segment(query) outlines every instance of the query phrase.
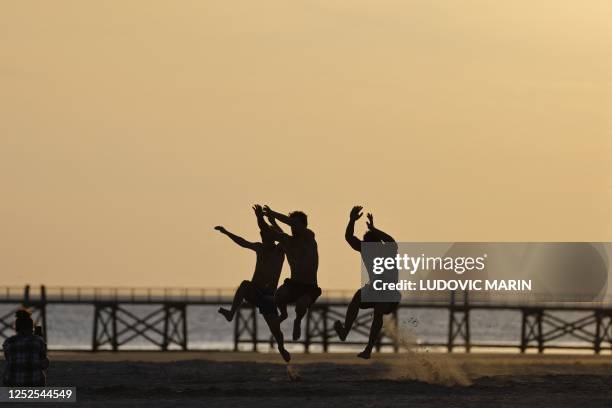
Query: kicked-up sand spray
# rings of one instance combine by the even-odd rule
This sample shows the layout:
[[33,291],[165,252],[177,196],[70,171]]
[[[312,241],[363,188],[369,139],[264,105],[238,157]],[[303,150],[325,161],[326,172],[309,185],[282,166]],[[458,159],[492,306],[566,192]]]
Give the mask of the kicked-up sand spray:
[[384,326],[385,334],[397,341],[401,349],[406,351],[398,354],[398,359],[391,366],[391,376],[395,379],[403,379],[420,381],[432,384],[438,384],[448,386],[467,386],[471,385],[471,381],[465,371],[448,355],[440,354],[433,356],[419,349],[416,336],[409,330],[396,326],[392,318],[385,316]]
[[301,381],[302,379],[301,375],[296,367],[289,364],[286,365],[287,375],[290,381],[294,382]]

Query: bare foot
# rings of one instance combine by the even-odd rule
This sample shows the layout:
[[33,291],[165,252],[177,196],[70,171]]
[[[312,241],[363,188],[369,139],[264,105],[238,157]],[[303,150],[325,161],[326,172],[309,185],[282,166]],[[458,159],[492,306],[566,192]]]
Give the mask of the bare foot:
[[343,324],[339,321],[337,319],[334,324],[334,328],[337,334],[341,341],[345,341],[346,337],[347,337],[347,333],[345,333],[345,329]]
[[371,355],[371,350],[365,349],[367,350],[365,350],[358,354],[358,357],[364,359],[370,359]]
[[290,354],[287,350],[283,348],[279,348],[279,351],[281,355],[285,362],[290,362],[291,358],[291,356]]
[[294,322],[293,329],[293,340],[295,341],[299,340],[299,339],[301,335],[301,321],[300,321],[296,319]]
[[225,317],[228,322],[231,322],[233,318],[233,315],[230,310],[228,310],[224,308],[219,308],[218,312]]

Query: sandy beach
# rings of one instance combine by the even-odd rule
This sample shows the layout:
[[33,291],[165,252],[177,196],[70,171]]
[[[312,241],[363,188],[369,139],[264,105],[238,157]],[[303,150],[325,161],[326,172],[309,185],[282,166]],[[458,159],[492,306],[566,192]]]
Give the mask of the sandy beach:
[[218,407],[302,407],[356,406],[373,407],[493,407],[609,407],[612,403],[612,357],[585,355],[540,355],[411,353],[377,354],[369,361],[359,360],[351,354],[295,354],[289,369],[275,353],[176,352],[99,352],[55,352],[51,354],[52,364],[49,373],[49,386],[76,386],[79,405],[101,407],[115,406],[148,407],[195,406]]

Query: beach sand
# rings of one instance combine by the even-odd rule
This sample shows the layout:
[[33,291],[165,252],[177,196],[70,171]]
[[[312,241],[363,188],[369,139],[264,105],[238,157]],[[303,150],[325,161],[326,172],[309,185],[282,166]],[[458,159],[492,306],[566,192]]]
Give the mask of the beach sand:
[[[462,354],[428,353],[374,354],[370,361],[363,361],[348,353],[312,354],[295,353],[289,369],[299,380],[291,380],[286,365],[275,353],[185,352],[52,352],[48,383],[52,386],[76,386],[79,405],[101,407],[129,406],[134,407],[233,407],[395,407],[399,406],[414,407],[612,407],[612,356],[574,355]],[[470,385],[442,385],[449,379],[434,372],[441,369],[452,369],[465,377]],[[414,373],[423,370],[433,371],[426,376]]]

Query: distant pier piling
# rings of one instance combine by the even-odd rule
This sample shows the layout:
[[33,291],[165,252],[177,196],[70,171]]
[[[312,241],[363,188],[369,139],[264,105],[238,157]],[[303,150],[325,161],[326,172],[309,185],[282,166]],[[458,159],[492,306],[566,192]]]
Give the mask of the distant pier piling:
[[[233,291],[216,289],[152,288],[46,287],[28,285],[24,287],[0,287],[0,304],[9,305],[9,311],[0,316],[0,341],[13,334],[14,311],[24,307],[31,310],[36,325],[42,326],[43,335],[47,341],[47,305],[88,305],[93,306],[91,351],[108,350],[119,351],[129,349],[129,343],[138,338],[160,350],[190,350],[189,343],[188,310],[190,306],[219,306],[231,304]],[[442,309],[448,311],[447,339],[445,343],[422,343],[422,347],[444,347],[449,352],[461,351],[470,352],[475,348],[513,348],[523,353],[532,350],[542,353],[548,349],[557,348],[591,350],[597,354],[604,350],[612,350],[612,304],[608,302],[588,303],[574,302],[535,304],[517,300],[498,302],[471,301],[467,292],[453,292],[444,297],[431,298],[410,296],[402,302],[392,317],[394,324],[398,326],[398,314],[411,309]],[[341,342],[332,327],[335,320],[343,320],[352,292],[327,291],[310,309],[304,319],[305,328],[302,339],[295,343],[302,345],[304,352],[310,352],[314,346],[327,353],[333,345],[365,345],[372,317],[371,313],[363,310],[353,325],[353,331],[361,335],[362,340]],[[475,309],[491,315],[491,325],[495,322],[494,315],[500,311],[514,311],[521,314],[521,324],[516,343],[474,342],[472,338],[471,314]],[[249,351],[258,351],[259,344],[273,346],[273,341],[267,328],[260,328],[257,308],[245,303],[235,316],[233,338],[234,351],[242,350],[245,345]],[[389,336],[382,333],[375,348],[400,351],[397,335]],[[152,306],[144,313],[138,313],[129,308],[135,305]],[[564,345],[554,344],[557,339],[572,340],[572,344]]]

